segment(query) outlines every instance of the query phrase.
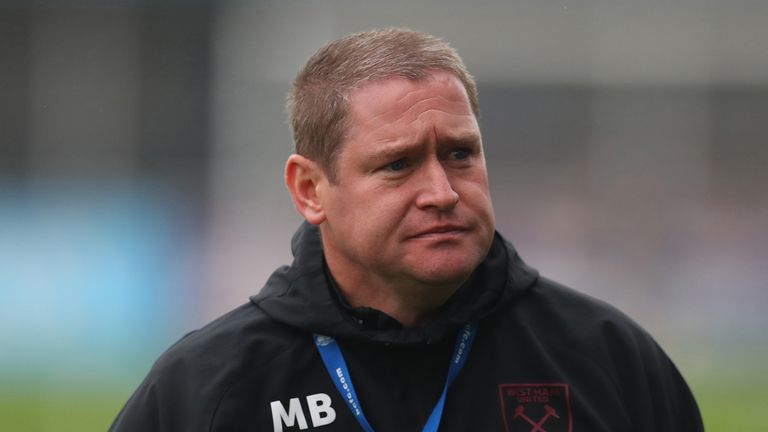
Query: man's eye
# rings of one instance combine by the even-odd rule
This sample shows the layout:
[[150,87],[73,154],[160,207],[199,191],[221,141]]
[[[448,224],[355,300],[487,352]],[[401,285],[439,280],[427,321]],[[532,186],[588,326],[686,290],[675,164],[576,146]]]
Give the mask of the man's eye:
[[387,169],[391,171],[400,171],[406,168],[407,166],[406,162],[403,158],[393,162],[387,165],[386,168]]
[[462,160],[466,159],[471,155],[471,151],[467,149],[455,149],[450,152],[450,158],[454,160]]

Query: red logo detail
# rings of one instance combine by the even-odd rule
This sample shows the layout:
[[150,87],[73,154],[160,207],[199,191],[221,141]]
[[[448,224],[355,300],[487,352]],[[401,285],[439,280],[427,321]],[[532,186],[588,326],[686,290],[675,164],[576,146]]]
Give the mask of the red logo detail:
[[499,384],[499,393],[501,406],[506,432],[572,432],[572,419],[569,386],[567,383],[554,383],[552,384]]

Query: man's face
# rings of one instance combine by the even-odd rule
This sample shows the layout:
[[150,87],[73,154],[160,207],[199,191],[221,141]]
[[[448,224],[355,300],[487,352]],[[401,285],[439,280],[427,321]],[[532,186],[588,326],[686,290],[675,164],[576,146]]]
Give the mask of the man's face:
[[338,266],[332,270],[346,272],[362,280],[376,279],[386,283],[416,283],[432,285],[454,285],[467,279],[488,252],[494,234],[494,219],[480,132],[463,85],[453,74],[437,71],[428,78],[416,81],[400,78],[391,78],[368,84],[350,94],[350,127],[345,137],[336,166],[336,183],[322,181],[317,190],[325,212],[325,220],[321,226],[326,257]]

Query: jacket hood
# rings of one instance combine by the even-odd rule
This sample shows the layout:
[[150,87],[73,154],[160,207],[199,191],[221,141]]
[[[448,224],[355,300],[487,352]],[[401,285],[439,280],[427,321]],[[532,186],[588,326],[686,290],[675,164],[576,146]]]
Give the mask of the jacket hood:
[[251,302],[264,311],[271,319],[308,332],[327,335],[339,339],[367,340],[382,343],[433,343],[453,334],[460,326],[472,321],[478,321],[494,312],[507,302],[512,301],[530,288],[538,278],[538,272],[524,263],[509,242],[496,232],[489,253],[473,273],[469,280],[444,304],[433,319],[423,327],[404,327],[382,312],[367,308],[353,308],[348,306],[336,289],[335,284],[325,268],[321,238],[318,228],[304,222],[293,236],[291,244],[294,260],[291,265],[281,267],[272,274],[259,294],[251,297]]

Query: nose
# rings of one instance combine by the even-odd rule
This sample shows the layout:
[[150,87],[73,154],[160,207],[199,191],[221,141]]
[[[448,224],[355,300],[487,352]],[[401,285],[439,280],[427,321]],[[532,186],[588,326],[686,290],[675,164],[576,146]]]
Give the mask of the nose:
[[434,208],[440,211],[447,211],[453,209],[459,201],[459,195],[453,188],[450,180],[444,166],[437,159],[422,166],[423,171],[422,180],[422,186],[416,201],[416,207],[423,209]]

